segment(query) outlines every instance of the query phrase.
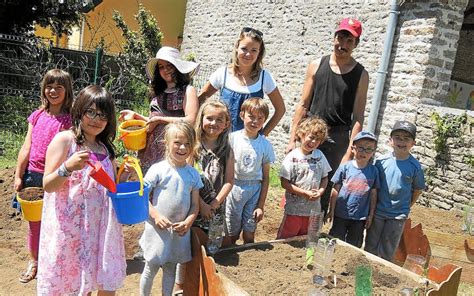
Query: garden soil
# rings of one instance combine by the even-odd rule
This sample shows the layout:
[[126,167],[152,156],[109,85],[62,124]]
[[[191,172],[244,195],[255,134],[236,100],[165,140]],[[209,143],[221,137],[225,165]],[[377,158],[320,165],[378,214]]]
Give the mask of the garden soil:
[[[224,251],[216,254],[215,260],[217,264],[217,269],[233,281],[242,283],[239,286],[252,295],[274,294],[297,295],[309,295],[310,291],[320,290],[329,295],[353,295],[355,291],[355,277],[356,267],[360,265],[371,266],[373,291],[374,295],[397,295],[400,290],[405,287],[416,288],[420,291],[425,291],[427,287],[414,281],[407,277],[401,277],[389,267],[369,260],[361,253],[346,246],[336,245],[331,268],[329,272],[332,276],[331,281],[327,280],[329,284],[325,286],[319,286],[312,283],[314,273],[311,266],[307,267],[305,263],[306,252],[304,239],[287,243],[279,243],[259,245],[251,248],[238,251]],[[335,275],[336,281],[332,280]]]
[[[27,223],[18,216],[10,206],[13,191],[12,187],[14,174],[14,168],[0,169],[0,280],[0,296],[19,295],[27,296],[35,295],[36,279],[27,284],[23,284],[18,281],[18,277],[26,268],[28,257],[26,246]],[[140,274],[143,268],[143,262],[133,260],[133,255],[138,249],[137,243],[143,229],[143,224],[124,227],[125,243],[127,258],[127,277],[123,287],[118,291],[117,295],[139,295],[138,289]],[[410,215],[414,224],[423,223],[423,228],[446,233],[461,234],[461,217],[452,212],[430,209],[415,205]],[[256,235],[256,241],[274,240],[284,211],[279,206],[283,191],[279,189],[271,189],[266,204],[264,220],[259,224]],[[160,295],[161,274],[157,275],[153,289],[154,295]],[[281,261],[282,254],[275,254],[270,252],[264,254],[273,262]],[[243,286],[250,285],[242,280],[236,284]],[[246,269],[244,260],[240,260],[239,265]],[[281,270],[282,274],[286,272]]]

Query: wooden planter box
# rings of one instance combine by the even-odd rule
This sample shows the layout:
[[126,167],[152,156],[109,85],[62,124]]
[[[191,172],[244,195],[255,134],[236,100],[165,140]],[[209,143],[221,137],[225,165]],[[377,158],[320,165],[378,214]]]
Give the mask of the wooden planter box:
[[[184,295],[250,295],[247,291],[231,280],[223,272],[216,272],[216,265],[213,257],[208,257],[203,245],[207,240],[206,235],[199,229],[193,229],[192,237],[193,247],[193,259],[188,265],[186,275],[186,282],[184,288]],[[371,262],[375,262],[391,269],[392,273],[396,277],[403,275],[422,285],[428,284],[433,288],[425,295],[456,295],[457,290],[461,273],[461,268],[453,265],[442,269],[440,271],[434,270],[428,273],[428,279],[408,271],[399,266],[338,240],[337,243],[340,247],[347,248],[364,256]],[[292,241],[302,240],[305,237],[298,237],[286,240],[276,240],[245,245],[224,249],[223,252],[237,252],[257,248],[263,248],[282,243],[288,243]],[[285,269],[280,271],[285,274]],[[295,290],[295,294],[299,291]],[[335,294],[338,291],[334,290]]]

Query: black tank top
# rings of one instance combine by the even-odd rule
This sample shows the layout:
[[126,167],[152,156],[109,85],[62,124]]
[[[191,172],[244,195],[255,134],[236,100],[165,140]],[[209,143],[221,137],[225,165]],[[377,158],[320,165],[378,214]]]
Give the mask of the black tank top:
[[351,126],[352,120],[352,115],[357,89],[362,72],[364,68],[361,64],[357,63],[355,67],[349,72],[345,74],[337,74],[333,72],[329,63],[330,55],[322,57],[318,70],[316,73],[316,84],[313,90],[313,95],[309,111],[311,114],[316,115],[324,119],[329,126]]

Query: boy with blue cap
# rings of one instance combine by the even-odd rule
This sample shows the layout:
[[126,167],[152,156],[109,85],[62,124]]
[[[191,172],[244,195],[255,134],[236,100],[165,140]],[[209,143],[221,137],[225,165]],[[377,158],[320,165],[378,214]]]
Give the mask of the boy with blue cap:
[[392,129],[390,137],[390,144],[393,148],[393,151],[384,155],[377,159],[375,164],[379,170],[381,182],[375,214],[372,226],[367,232],[365,243],[365,250],[389,261],[391,261],[397,248],[404,229],[404,225],[411,208],[425,187],[424,175],[419,161],[413,157],[410,153],[411,148],[415,145],[416,129],[415,125],[407,121],[397,121]]
[[365,131],[361,131],[353,138],[353,144],[351,148],[354,154],[354,159],[340,165],[331,180],[334,184],[331,196],[329,218],[333,223],[329,234],[358,247],[362,247],[364,229],[368,229],[371,225],[374,215],[377,198],[377,190],[380,186],[378,169],[370,162],[376,150],[377,140],[373,133]]

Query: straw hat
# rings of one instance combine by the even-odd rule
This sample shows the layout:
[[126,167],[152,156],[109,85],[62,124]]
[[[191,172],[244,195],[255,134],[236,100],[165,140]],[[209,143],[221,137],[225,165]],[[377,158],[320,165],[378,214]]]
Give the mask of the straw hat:
[[199,64],[194,62],[182,60],[180,56],[179,51],[175,48],[164,46],[159,49],[157,53],[155,58],[149,59],[146,65],[146,74],[151,81],[153,79],[156,66],[158,60],[163,60],[167,61],[175,66],[179,72],[183,74],[187,74],[193,72],[194,75],[198,70]]

